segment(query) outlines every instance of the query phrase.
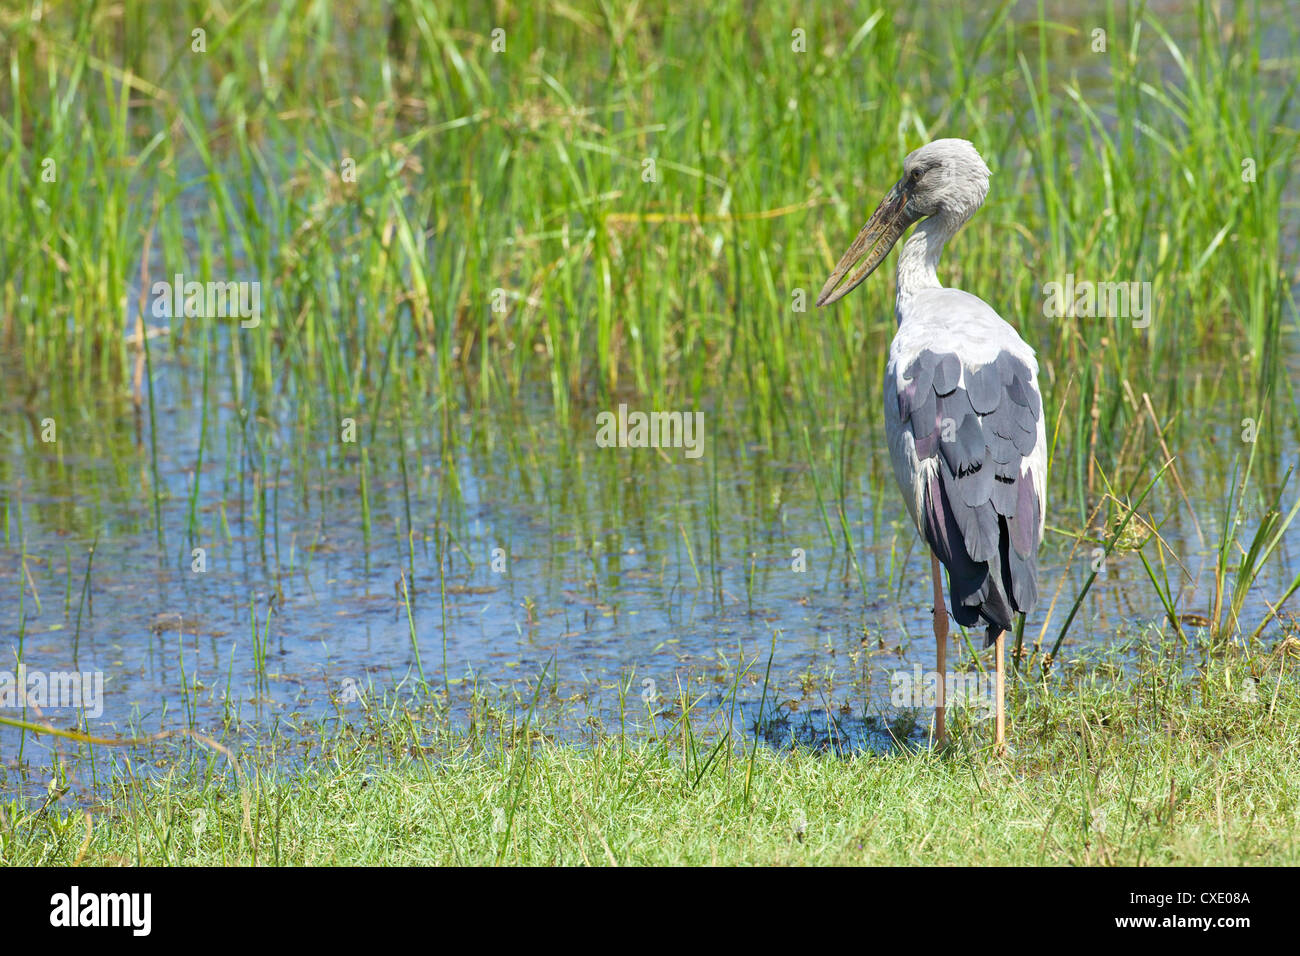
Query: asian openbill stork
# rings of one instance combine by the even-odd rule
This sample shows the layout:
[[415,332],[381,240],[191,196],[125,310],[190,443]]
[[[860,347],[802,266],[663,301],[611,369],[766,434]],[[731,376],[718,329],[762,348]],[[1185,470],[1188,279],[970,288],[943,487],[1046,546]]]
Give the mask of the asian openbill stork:
[[1005,748],[1004,683],[1004,635],[1012,626],[1012,613],[1031,611],[1037,599],[1036,556],[1044,528],[1046,460],[1045,426],[1034,352],[990,306],[974,295],[940,285],[935,269],[945,244],[979,208],[988,193],[989,170],[972,143],[959,139],[939,139],[914,151],[904,159],[902,177],[890,190],[831,273],[817,300],[819,307],[833,303],[867,279],[910,225],[921,221],[902,246],[897,265],[896,333],[891,344],[884,384],[885,431],[895,476],[912,518],[931,551],[938,686],[935,728],[939,741],[945,740],[947,614],[944,605],[939,564],[947,568],[952,612],[960,626],[987,625],[986,646],[996,644],[996,741],[999,752]]

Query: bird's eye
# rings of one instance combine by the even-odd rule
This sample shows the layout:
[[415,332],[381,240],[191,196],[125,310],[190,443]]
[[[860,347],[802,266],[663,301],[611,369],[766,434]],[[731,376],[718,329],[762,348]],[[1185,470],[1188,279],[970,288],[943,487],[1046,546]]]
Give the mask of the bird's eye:
[[919,167],[913,169],[909,177],[910,184],[915,185],[920,181],[924,173],[923,169]]

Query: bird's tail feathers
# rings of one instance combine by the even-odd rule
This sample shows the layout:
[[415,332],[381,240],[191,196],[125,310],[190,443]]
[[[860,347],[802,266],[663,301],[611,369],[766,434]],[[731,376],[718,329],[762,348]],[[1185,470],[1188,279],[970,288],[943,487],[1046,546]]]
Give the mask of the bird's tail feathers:
[[1024,559],[1009,545],[1010,537],[1005,518],[998,518],[999,551],[987,561],[976,561],[971,557],[952,509],[946,488],[936,475],[931,475],[927,489],[921,523],[925,538],[949,572],[949,594],[954,619],[964,627],[973,627],[981,621],[987,623],[986,647],[994,642],[999,631],[1011,630],[1014,613],[1031,609],[1037,600],[1036,569],[1032,558]]

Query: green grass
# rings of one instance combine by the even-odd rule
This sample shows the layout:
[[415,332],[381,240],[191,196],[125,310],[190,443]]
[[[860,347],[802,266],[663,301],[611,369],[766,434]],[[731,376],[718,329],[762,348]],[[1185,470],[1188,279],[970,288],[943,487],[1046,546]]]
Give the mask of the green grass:
[[[189,20],[158,4],[5,16],[12,86],[0,94],[0,313],[25,375],[53,403],[62,389],[49,370],[67,367],[111,389],[127,383],[135,360],[121,333],[143,274],[260,279],[267,319],[257,331],[203,319],[171,322],[170,350],[190,359],[223,342],[239,360],[240,389],[254,411],[282,403],[279,365],[326,401],[288,403],[307,432],[360,409],[374,421],[432,393],[473,408],[544,381],[560,423],[629,389],[664,407],[696,402],[730,411],[760,439],[798,443],[801,426],[878,395],[884,348],[892,331],[891,282],[872,282],[836,311],[804,311],[795,298],[814,289],[896,173],[904,152],[941,134],[973,138],[995,171],[990,203],[949,252],[944,279],[987,298],[1039,348],[1058,441],[1052,481],[1082,520],[1102,469],[1124,475],[1142,466],[1143,392],[1177,437],[1191,426],[1185,409],[1228,403],[1221,426],[1295,398],[1278,365],[1288,288],[1282,206],[1300,143],[1290,121],[1296,58],[1265,55],[1260,27],[1297,29],[1253,4],[1220,22],[1209,3],[1169,25],[1141,7],[1114,3],[1079,21],[1013,18],[1004,3],[976,29],[916,5],[879,15],[838,6],[715,4],[526,4],[498,20],[485,8],[414,1],[345,14],[324,3],[246,4],[231,16],[194,3]],[[1151,282],[1156,303],[1152,328],[1136,331],[1125,318],[1063,321],[1044,316],[1042,286],[1069,273],[1083,279]],[[179,22],[207,29],[207,53],[193,53]],[[1204,352],[1234,355],[1207,377],[1192,359]],[[1108,31],[1106,52],[1091,51],[1096,24]],[[41,181],[44,159],[56,160],[57,182]],[[505,51],[492,51],[494,28],[505,29]]]
[[[1300,440],[1294,379],[1297,121],[1300,29],[1283,3],[1199,4],[1169,15],[1124,2],[1024,13],[1006,2],[967,22],[925,5],[543,2],[504,7],[410,0],[346,9],[318,0],[221,6],[190,2],[0,7],[0,405],[0,526],[17,587],[0,598],[17,619],[16,660],[63,631],[112,629],[93,612],[101,587],[134,587],[150,613],[188,602],[238,612],[240,649],[261,689],[271,678],[267,654],[307,605],[317,556],[343,546],[363,555],[366,599],[396,579],[422,683],[447,693],[448,592],[482,583],[476,503],[493,502],[491,544],[548,564],[548,592],[520,596],[519,631],[569,607],[566,589],[615,616],[626,602],[618,557],[632,544],[659,560],[653,597],[762,612],[793,547],[816,548],[822,590],[854,588],[881,647],[880,603],[902,601],[915,546],[880,453],[879,393],[893,320],[891,267],[831,311],[811,308],[816,291],[911,149],[939,135],[973,139],[994,172],[989,202],[947,251],[940,279],[984,297],[1038,349],[1052,446],[1046,562],[1059,569],[1028,632],[1012,759],[991,760],[969,736],[955,753],[831,758],[766,749],[701,768],[692,748],[608,734],[582,751],[545,742],[526,750],[393,715],[321,739],[309,762],[262,740],[248,746],[250,833],[220,754],[163,751],[165,789],[142,781],[113,747],[70,794],[99,793],[84,861],[731,861],[962,861],[976,828],[986,862],[1295,862],[1294,670],[1267,713],[1234,697],[1243,666],[1278,674],[1290,634],[1296,492],[1286,459]],[[710,425],[706,457],[681,468],[596,451],[593,415],[625,400],[645,408],[706,410]],[[264,316],[256,329],[212,317],[155,319],[148,289],[179,272],[192,279],[260,281]],[[1094,661],[1077,674],[1077,645],[1140,619],[1197,648],[1197,679],[1148,661],[1127,678]],[[47,812],[12,804],[0,833],[7,862],[70,862],[80,856],[85,820],[56,801]],[[1064,278],[1151,283],[1154,321],[1047,317],[1042,287]],[[225,661],[224,731],[239,727],[241,684]],[[1123,586],[1093,587],[1096,548]],[[187,574],[195,546],[213,550],[211,576]],[[194,423],[193,435],[165,441],[172,418]],[[492,830],[492,808],[510,817],[508,841]],[[202,730],[187,686],[182,721]],[[195,847],[191,825],[203,809],[210,824]],[[786,528],[795,504],[815,517]]]
[[[6,399],[34,424],[0,423],[13,452],[0,457],[6,541],[27,491],[71,489],[97,498],[89,510],[58,495],[42,506],[51,523],[90,542],[110,520],[131,536],[148,527],[161,565],[187,568],[193,545],[257,535],[266,589],[281,593],[289,546],[279,538],[281,499],[318,504],[321,535],[340,511],[363,513],[366,554],[387,548],[390,527],[415,577],[418,542],[467,539],[462,461],[483,481],[508,461],[511,493],[546,511],[552,534],[593,542],[611,527],[654,527],[660,549],[688,547],[694,574],[721,594],[719,527],[773,520],[784,500],[816,501],[829,547],[846,552],[864,585],[851,523],[870,511],[873,545],[883,545],[898,502],[878,461],[880,379],[893,322],[889,269],[833,311],[807,303],[910,149],[938,135],[973,138],[995,171],[989,202],[945,257],[943,280],[984,296],[1039,350],[1052,445],[1049,547],[1095,541],[1126,514],[1118,489],[1143,485],[1170,454],[1178,459],[1147,505],[1152,526],[1192,524],[1223,545],[1237,532],[1202,505],[1230,497],[1235,463],[1255,459],[1248,511],[1272,503],[1284,486],[1284,451],[1300,440],[1294,382],[1284,371],[1295,320],[1294,172],[1300,145],[1293,108],[1299,28],[1268,5],[1241,4],[1227,21],[1207,2],[1165,21],[1140,5],[1104,3],[1081,15],[1016,14],[1004,3],[975,26],[917,5],[857,14],[841,5],[526,4],[507,13],[414,0],[344,13],[323,2],[241,5],[233,12],[152,4],[2,12],[9,82],[0,91],[0,327]],[[627,462],[592,454],[593,414],[626,399],[653,408],[703,408],[709,415],[710,477],[648,473],[652,494],[626,497]],[[264,319],[256,329],[213,318],[153,319],[148,286],[174,275],[262,282]],[[1151,282],[1156,311],[1147,330],[1124,318],[1064,319],[1045,316],[1043,286],[1070,273],[1081,280]],[[196,462],[192,487],[180,493],[160,474],[156,377],[168,375],[179,408],[202,423],[173,469]],[[712,483],[703,517],[676,505]],[[137,306],[169,335],[137,338]],[[51,450],[36,434],[48,417],[66,439]],[[1242,550],[1223,546],[1216,578],[1227,579]],[[423,474],[405,450],[410,439],[437,469]],[[206,30],[206,52],[192,52],[188,22]],[[1169,554],[1147,552],[1168,591]],[[750,477],[754,492],[726,488],[733,469]],[[347,419],[358,421],[358,445],[337,440]],[[1260,424],[1256,443],[1242,441],[1243,419]]]
[[81,811],[63,805],[73,797],[0,807],[0,862],[11,864],[621,864],[1001,864],[1118,865],[1295,864],[1300,861],[1300,720],[1300,697],[1294,680],[1300,649],[1294,639],[1266,654],[1218,663],[1205,652],[1173,642],[1139,641],[1136,665],[1120,668],[1117,655],[1078,662],[1055,684],[1018,685],[1011,696],[1011,756],[996,759],[989,751],[989,725],[959,723],[956,742],[944,752],[909,747],[847,758],[759,747],[752,763],[740,750],[707,763],[686,737],[684,720],[658,741],[607,734],[587,748],[556,744],[519,714],[485,710],[472,732],[390,707],[326,732],[321,726],[299,730],[316,743],[296,774],[286,771],[282,754],[245,757],[243,789],[221,753],[158,748],[146,756],[157,768],[148,781],[121,767],[105,798]]

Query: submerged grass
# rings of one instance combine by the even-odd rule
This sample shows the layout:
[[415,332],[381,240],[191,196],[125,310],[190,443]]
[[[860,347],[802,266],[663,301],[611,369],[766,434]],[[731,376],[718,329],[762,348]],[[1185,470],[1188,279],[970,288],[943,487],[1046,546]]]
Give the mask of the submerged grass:
[[[408,573],[416,574],[407,437],[431,405],[441,453],[437,521],[466,531],[455,458],[493,426],[454,427],[459,414],[525,418],[573,457],[589,442],[591,414],[630,397],[656,408],[702,408],[710,415],[712,443],[755,441],[811,471],[828,546],[853,553],[854,471],[879,487],[880,470],[853,460],[878,443],[877,398],[892,321],[891,282],[868,283],[841,309],[809,312],[809,297],[912,147],[939,135],[972,137],[995,170],[990,202],[950,250],[943,278],[989,300],[1039,350],[1046,407],[1054,410],[1050,501],[1060,530],[1081,534],[1110,485],[1128,486],[1158,448],[1172,446],[1180,473],[1223,486],[1221,457],[1243,418],[1266,419],[1256,471],[1261,502],[1280,487],[1282,448],[1300,438],[1292,381],[1283,373],[1285,312],[1296,271],[1284,206],[1300,143],[1293,121],[1297,25],[1262,5],[1200,5],[1168,24],[1142,5],[1100,3],[1088,19],[1022,14],[1006,2],[969,22],[920,6],[870,12],[792,4],[527,4],[511,11],[414,0],[382,9],[246,4],[232,14],[194,6],[195,34],[177,32],[168,5],[2,12],[10,84],[0,91],[0,334],[12,396],[32,419],[71,423],[87,455],[116,462],[127,489],[146,429],[151,473],[146,490],[160,553],[172,495],[157,473],[155,364],[203,370],[202,421],[186,529],[195,533],[200,467],[208,457],[209,353],[220,350],[255,463],[240,472],[278,473],[288,453],[301,498],[314,472],[352,475],[369,525],[372,477],[401,473]],[[263,312],[255,328],[210,316],[156,316],[151,282],[259,281]],[[1145,315],[1049,316],[1045,286],[1065,280],[1150,284]],[[131,391],[135,429],[93,430],[89,401],[120,408]],[[840,435],[839,461],[814,456],[807,433]],[[617,498],[618,468],[585,472],[607,502]],[[336,438],[351,420],[370,436],[360,456]],[[258,537],[267,534],[266,479],[255,485]],[[292,450],[267,457],[272,435],[289,425]],[[504,438],[521,473],[536,464]],[[1275,50],[1266,37],[1292,30]]]
[[[633,392],[660,406],[736,407],[753,437],[798,443],[802,425],[876,398],[892,317],[890,283],[867,284],[844,309],[808,314],[808,298],[911,148],[941,134],[974,138],[995,172],[990,203],[953,248],[944,276],[1008,314],[1041,353],[1048,408],[1062,408],[1053,485],[1082,521],[1101,468],[1121,480],[1136,464],[1145,393],[1179,437],[1195,406],[1234,426],[1246,409],[1295,399],[1278,368],[1288,286],[1282,209],[1299,142],[1290,124],[1296,44],[1266,49],[1263,31],[1298,28],[1249,3],[1228,16],[1210,2],[1168,26],[1142,5],[1102,4],[1103,44],[1079,22],[1017,16],[1006,2],[971,23],[922,6],[861,13],[842,7],[725,2],[706,6],[528,4],[512,11],[419,1],[363,10],[247,4],[227,16],[197,5],[193,22],[206,32],[204,53],[174,29],[167,5],[89,8],[76,17],[4,12],[11,86],[0,94],[0,253],[2,333],[43,404],[54,398],[53,368],[112,385],[130,378],[132,355],[122,336],[129,306],[148,292],[131,284],[157,215],[158,251],[148,277],[260,280],[264,320],[253,330],[206,318],[169,320],[171,349],[186,357],[223,341],[239,356],[236,395],[271,410],[287,375],[325,388],[326,406],[292,403],[307,428],[327,428],[357,409],[377,420],[432,392],[473,408],[544,379],[558,420]],[[1130,316],[1061,319],[1044,314],[1044,285],[1072,274],[1078,281],[1151,283],[1150,327],[1136,329]],[[1208,381],[1191,359],[1198,354],[1232,355]]]

